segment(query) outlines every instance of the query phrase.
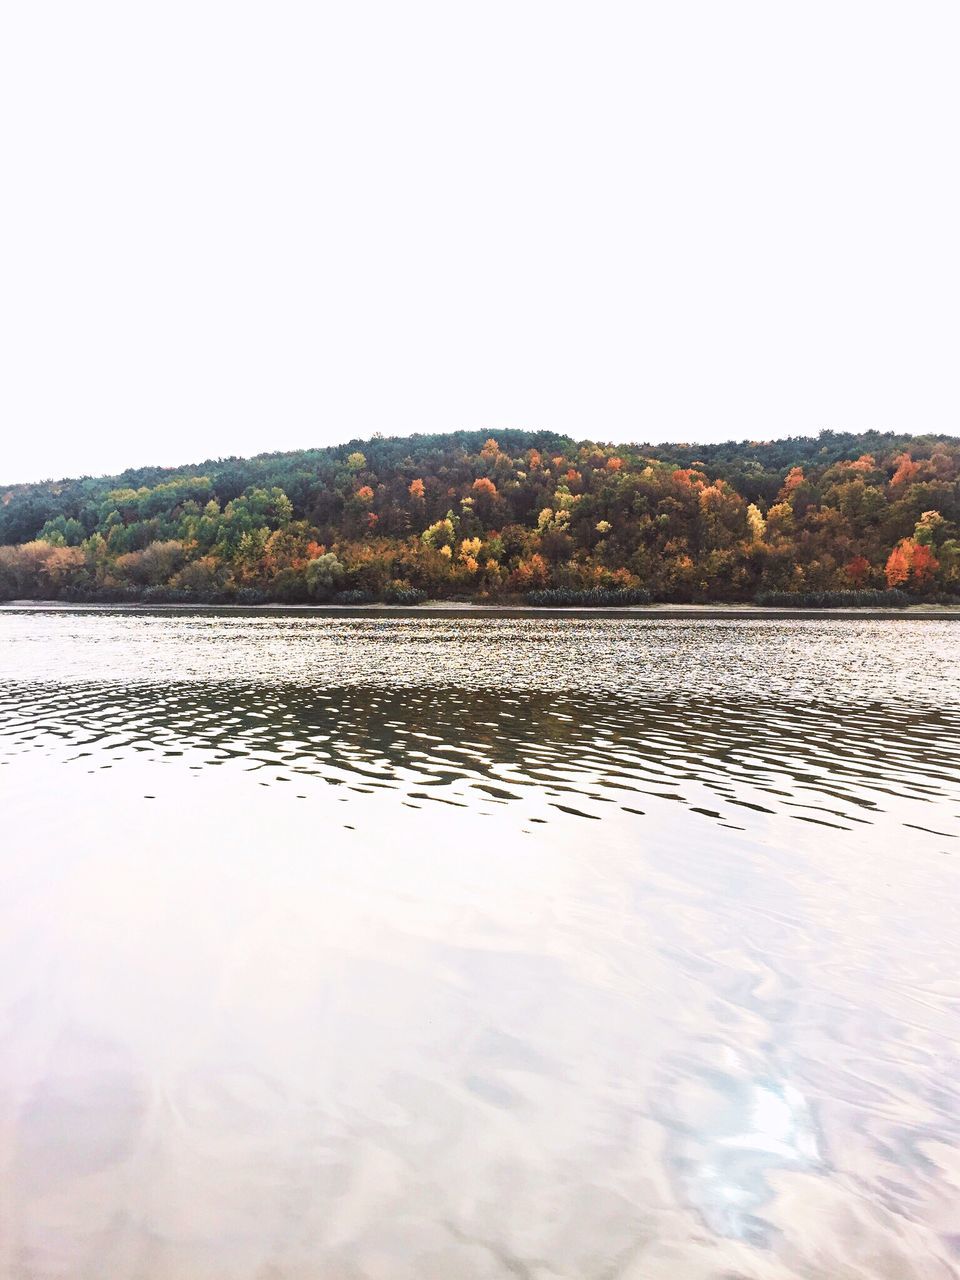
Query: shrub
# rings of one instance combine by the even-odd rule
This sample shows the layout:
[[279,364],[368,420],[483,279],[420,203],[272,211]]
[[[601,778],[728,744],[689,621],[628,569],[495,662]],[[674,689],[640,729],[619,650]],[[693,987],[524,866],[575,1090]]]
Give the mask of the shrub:
[[610,588],[597,587],[588,589],[553,588],[531,591],[524,598],[525,603],[538,607],[552,608],[573,607],[622,607],[649,604],[651,599],[649,592],[641,588]]
[[424,590],[401,584],[390,584],[384,594],[385,601],[390,604],[411,606],[420,604],[427,598],[427,594]]
[[259,589],[248,586],[243,586],[236,590],[232,602],[238,605],[249,606],[258,606],[268,603],[268,598],[265,592]]
[[361,589],[354,589],[337,592],[333,597],[333,603],[339,605],[359,605],[371,603],[374,601],[373,593],[367,590]]
[[911,597],[900,590],[866,590],[811,592],[795,592],[771,591],[758,593],[754,602],[761,606],[804,608],[875,607],[898,608],[912,603]]

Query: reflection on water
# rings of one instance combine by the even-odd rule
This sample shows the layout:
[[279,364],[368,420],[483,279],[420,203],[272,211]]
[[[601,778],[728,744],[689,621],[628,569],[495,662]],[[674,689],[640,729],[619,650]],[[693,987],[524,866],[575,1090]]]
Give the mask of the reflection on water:
[[[664,1112],[664,1123],[679,1130],[673,1157],[686,1196],[701,1212],[709,1227],[719,1235],[741,1237],[757,1244],[770,1244],[770,1226],[758,1213],[773,1194],[767,1175],[783,1169],[817,1169],[823,1166],[809,1102],[790,1081],[749,1076],[735,1049],[726,1047],[713,1071],[694,1061],[686,1064],[686,1071],[677,1070],[671,1101],[673,1112]],[[685,1094],[692,1092],[695,1106],[693,1123],[683,1121]]]
[[955,865],[960,804],[959,630],[950,621],[657,622],[607,619],[328,618],[307,614],[11,609],[0,612],[0,771],[7,810],[0,931],[0,1276],[20,1277],[488,1277],[949,1277],[960,1266],[960,1093]]

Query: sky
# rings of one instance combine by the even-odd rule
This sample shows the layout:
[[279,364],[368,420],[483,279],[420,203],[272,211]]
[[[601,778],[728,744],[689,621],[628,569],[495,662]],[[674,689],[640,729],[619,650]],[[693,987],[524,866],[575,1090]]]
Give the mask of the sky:
[[367,435],[527,426],[609,441],[763,439],[830,428],[960,432],[960,182],[958,166],[960,10],[954,1],[695,0],[443,2],[180,0],[10,0],[0,20],[0,481],[11,482],[329,444]]

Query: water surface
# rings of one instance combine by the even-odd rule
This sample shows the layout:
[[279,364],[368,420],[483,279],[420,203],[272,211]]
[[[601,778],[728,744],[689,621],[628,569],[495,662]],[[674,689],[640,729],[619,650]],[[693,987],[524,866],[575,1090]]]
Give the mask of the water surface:
[[948,621],[388,617],[32,607],[0,610],[0,764],[5,836],[0,871],[0,1276],[128,1280],[455,1280],[459,1277],[796,1278],[955,1277],[960,1267],[960,948],[955,894],[960,825],[960,628]]

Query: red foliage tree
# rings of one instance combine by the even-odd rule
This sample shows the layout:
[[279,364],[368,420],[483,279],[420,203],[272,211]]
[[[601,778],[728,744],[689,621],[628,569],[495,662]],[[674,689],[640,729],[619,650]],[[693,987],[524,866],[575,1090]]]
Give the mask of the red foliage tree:
[[857,555],[848,563],[844,567],[844,571],[856,589],[860,589],[863,585],[870,570],[870,563],[863,555]]
[[914,543],[914,547],[911,565],[912,580],[919,586],[926,586],[931,582],[939,566],[939,562],[935,557],[930,547],[921,543]]

